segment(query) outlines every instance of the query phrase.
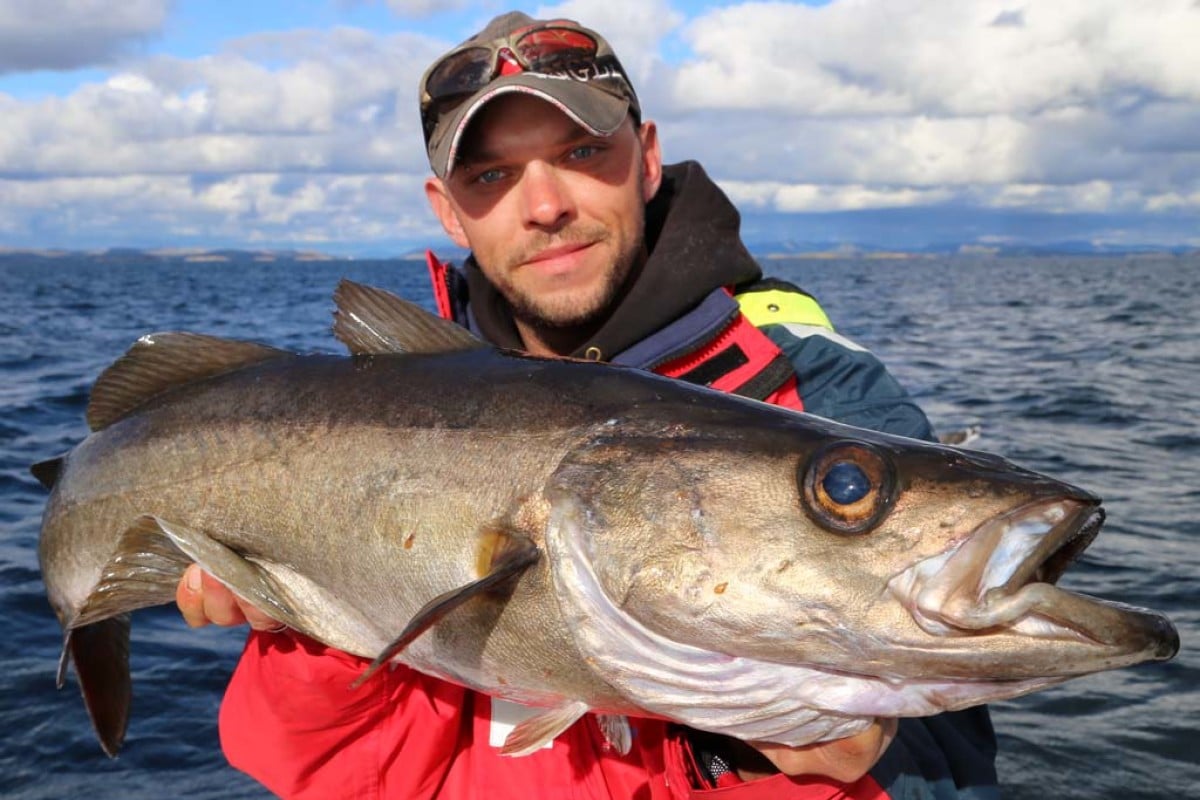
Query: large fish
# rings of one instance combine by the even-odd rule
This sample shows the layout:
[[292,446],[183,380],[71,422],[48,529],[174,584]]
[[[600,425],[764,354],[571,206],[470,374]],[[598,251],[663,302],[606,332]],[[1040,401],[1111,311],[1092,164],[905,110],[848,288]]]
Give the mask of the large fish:
[[1063,591],[1054,582],[1097,533],[1103,516],[1096,496],[988,455],[861,430],[625,368],[503,353],[386,292],[342,282],[334,330],[354,356],[296,355],[257,344],[179,333],[147,336],[99,377],[87,412],[93,433],[67,455],[33,469],[52,490],[44,516],[39,555],[48,595],[66,633],[58,681],[72,660],[100,743],[112,755],[124,739],[130,695],[128,611],[171,601],[182,570],[193,561],[287,625],[328,645],[384,663],[391,660],[489,694],[546,709],[514,730],[504,749],[513,754],[532,751],[590,710],[619,749],[628,748],[627,715],[656,716],[745,739],[795,745],[853,734],[875,717],[926,715],[1026,693],[1087,673],[1173,657],[1179,637],[1164,616]]

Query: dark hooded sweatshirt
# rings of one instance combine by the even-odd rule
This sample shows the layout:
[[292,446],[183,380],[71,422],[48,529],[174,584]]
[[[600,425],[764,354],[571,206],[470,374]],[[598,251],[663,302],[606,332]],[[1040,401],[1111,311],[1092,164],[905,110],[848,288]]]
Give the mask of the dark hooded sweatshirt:
[[[661,188],[647,207],[646,234],[649,255],[644,265],[626,282],[610,316],[572,355],[595,358],[650,370],[711,340],[739,309],[723,288],[751,291],[760,287],[798,289],[777,281],[765,281],[760,267],[739,238],[740,214],[696,161],[666,166]],[[933,432],[925,416],[874,355],[831,330],[820,326],[773,324],[761,328],[791,361],[806,411],[849,424],[917,438],[933,439]],[[446,274],[450,316],[491,343],[517,350],[523,346],[507,302],[483,274],[471,256],[460,270],[450,269]]]

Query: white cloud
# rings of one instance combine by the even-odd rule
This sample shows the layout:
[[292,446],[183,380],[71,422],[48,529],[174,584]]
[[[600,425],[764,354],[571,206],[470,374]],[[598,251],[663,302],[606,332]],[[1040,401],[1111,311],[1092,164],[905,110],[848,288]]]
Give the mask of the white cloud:
[[111,62],[115,57],[135,49],[141,42],[160,32],[166,20],[172,0],[124,0],[118,3],[102,0],[0,0],[0,73],[42,69],[63,70]]
[[859,185],[787,184],[767,181],[756,182],[722,181],[720,186],[738,207],[765,209],[787,213],[804,213],[905,207],[938,204],[952,198],[954,193],[946,189],[921,190],[909,188],[874,187]]
[[750,116],[745,113],[709,114],[661,120],[662,136],[671,159],[697,158],[723,177],[801,182],[901,185],[918,188],[986,182],[991,183],[1021,179],[1027,166],[1033,133],[1028,124],[1005,117],[943,118],[895,116],[846,120]]
[[146,237],[210,237],[286,243],[291,238],[332,243],[424,236],[437,239],[440,231],[427,209],[420,185],[428,171],[420,133],[415,89],[421,70],[447,44],[412,34],[381,36],[350,29],[250,37],[231,43],[226,50],[198,59],[158,57],[131,63],[102,82],[86,84],[67,96],[23,101],[0,94],[0,193],[9,232],[43,230],[91,242],[110,229],[118,242]]
[[425,171],[414,91],[421,68],[443,45],[416,36],[374,37],[355,31],[335,31],[327,35],[298,33],[301,43],[315,44],[313,55],[276,64],[276,60],[298,48],[285,35],[238,43],[242,51],[271,50],[272,66],[234,51],[194,60],[158,58],[138,64],[139,71],[120,72],[101,84],[86,84],[71,95],[24,102],[0,96],[6,122],[0,129],[0,162],[8,171],[77,175],[267,171]]
[[[290,180],[274,174],[239,174],[204,184],[182,175],[139,175],[49,179],[36,181],[0,180],[0,206],[8,210],[0,219],[0,229],[12,234],[34,227],[56,231],[63,240],[133,244],[183,243],[191,239],[202,245],[218,241],[268,242],[280,246],[292,240],[333,245],[349,241],[367,243],[398,237],[438,241],[440,228],[422,206],[411,202],[421,191],[422,177],[397,175],[310,175]],[[128,226],[132,220],[137,222],[122,239],[113,237],[114,226]]]
[[[630,71],[648,116],[658,120],[667,160],[697,158],[745,209],[800,213],[961,203],[989,209],[1190,214],[1200,211],[1200,53],[1200,7],[1188,0],[1046,0],[839,0],[817,8],[785,2],[727,4],[688,19],[668,0],[569,0],[532,10],[537,17],[571,17],[604,33]],[[0,227],[8,238],[28,231],[73,231],[99,237],[104,231],[152,229],[178,236],[219,236],[360,243],[410,234],[441,240],[419,186],[427,171],[416,108],[416,84],[423,69],[455,42],[412,33],[384,34],[353,28],[267,32],[232,40],[203,57],[136,56],[137,42],[163,28],[166,1],[56,3],[65,22],[54,35],[40,0],[0,0],[0,71],[17,63],[12,37],[56,36],[48,53],[90,53],[88,64],[123,55],[106,76],[63,94],[26,100],[0,94]],[[468,4],[478,26],[503,9],[489,1]],[[389,3],[397,14],[416,15],[423,2]]]
[[791,114],[840,115],[913,113],[972,115],[1035,113],[1051,108],[1118,103],[1131,94],[1200,101],[1200,9],[1190,0],[1064,0],[1025,4],[1012,0],[842,0],[818,8],[786,3],[743,3],[722,8],[690,22],[684,34],[697,56],[678,71],[674,96],[682,109],[767,108]]
[[1186,194],[1179,192],[1168,192],[1151,196],[1146,199],[1146,210],[1153,212],[1184,210],[1200,210],[1200,190]]
[[1128,210],[1138,210],[1129,206],[1139,203],[1136,197],[1120,197],[1119,188],[1103,180],[1092,180],[1081,184],[1069,185],[1011,184],[998,188],[984,203],[990,207],[1032,209],[1055,212],[1101,212],[1113,210],[1120,205]]
[[436,12],[443,12],[465,8],[468,4],[463,0],[387,0],[388,7],[394,12],[403,16],[424,16]]
[[[682,31],[693,52],[673,72],[671,89],[649,113],[659,118],[667,151],[674,157],[699,158],[722,178],[823,188],[793,197],[792,206],[841,207],[840,186],[887,187],[882,193],[866,192],[860,200],[880,208],[903,202],[925,203],[928,193],[947,189],[991,207],[1092,211],[1178,208],[1171,198],[1191,196],[1200,183],[1200,47],[1200,6],[1188,0],[1064,0],[1033,4],[1010,0],[844,0],[817,7],[781,2],[732,4],[693,19]],[[778,192],[771,200],[776,211],[790,206]]]

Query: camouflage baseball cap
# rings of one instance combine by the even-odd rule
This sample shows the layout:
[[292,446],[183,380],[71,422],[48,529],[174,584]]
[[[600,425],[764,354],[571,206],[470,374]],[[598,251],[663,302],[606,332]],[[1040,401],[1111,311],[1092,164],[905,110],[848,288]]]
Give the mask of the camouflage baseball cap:
[[436,176],[446,179],[455,165],[461,138],[473,116],[489,101],[506,93],[523,92],[550,102],[591,134],[608,137],[618,129],[628,113],[640,118],[639,102],[624,70],[608,43],[599,34],[568,19],[536,20],[518,11],[496,17],[483,30],[439,58],[423,75],[420,86],[420,112],[429,161]]

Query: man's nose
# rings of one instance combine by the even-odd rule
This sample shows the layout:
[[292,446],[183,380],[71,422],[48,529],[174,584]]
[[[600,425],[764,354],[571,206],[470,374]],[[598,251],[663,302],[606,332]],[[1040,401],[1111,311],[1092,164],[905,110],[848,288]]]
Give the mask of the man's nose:
[[568,188],[564,185],[558,172],[553,166],[541,161],[533,161],[525,166],[522,179],[522,187],[528,223],[536,227],[554,229],[560,227],[568,221],[573,211],[573,206]]

